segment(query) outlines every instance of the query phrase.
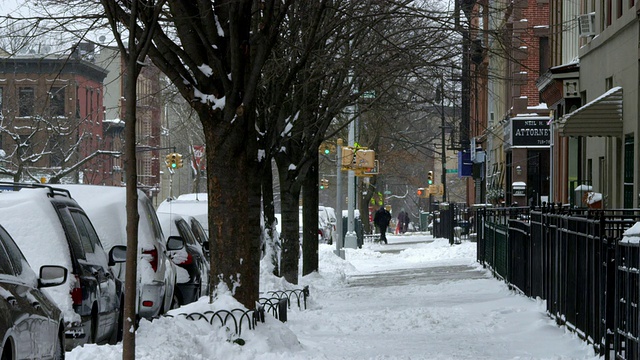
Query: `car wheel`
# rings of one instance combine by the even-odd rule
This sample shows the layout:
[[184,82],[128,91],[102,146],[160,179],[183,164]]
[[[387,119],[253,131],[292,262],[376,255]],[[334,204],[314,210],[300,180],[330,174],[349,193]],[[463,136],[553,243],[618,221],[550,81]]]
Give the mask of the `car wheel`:
[[2,353],[1,360],[13,360],[13,355],[12,344],[10,340],[8,339],[4,345],[3,348],[4,349]]
[[112,334],[109,340],[109,345],[114,345],[123,339],[124,311],[124,299],[121,299],[120,304],[121,304],[117,316],[117,321],[116,328],[112,330]]
[[171,309],[176,309],[180,307],[182,302],[181,301],[176,291],[175,290],[171,301]]
[[61,360],[65,359],[65,336],[64,329],[61,327],[59,331],[58,338],[55,349],[54,350],[53,359],[56,360]]
[[90,333],[87,342],[88,343],[92,344],[97,342],[98,328],[98,313],[96,305],[94,305],[92,311],[91,316]]

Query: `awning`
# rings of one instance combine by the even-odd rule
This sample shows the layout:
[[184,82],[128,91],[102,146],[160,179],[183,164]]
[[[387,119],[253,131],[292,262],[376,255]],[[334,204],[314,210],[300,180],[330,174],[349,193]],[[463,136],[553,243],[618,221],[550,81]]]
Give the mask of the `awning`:
[[621,87],[614,87],[595,99],[574,111],[562,117],[559,122],[559,130],[561,135],[566,137],[591,136],[603,136],[622,137],[623,128],[622,105],[623,98]]

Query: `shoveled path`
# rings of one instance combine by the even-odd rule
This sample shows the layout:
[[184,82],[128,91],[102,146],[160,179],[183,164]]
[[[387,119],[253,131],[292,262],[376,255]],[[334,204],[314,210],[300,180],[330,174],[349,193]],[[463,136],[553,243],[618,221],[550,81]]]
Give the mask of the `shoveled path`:
[[[296,359],[452,359],[458,360],[495,359],[597,359],[590,348],[575,335],[566,332],[545,315],[543,303],[515,294],[502,282],[492,277],[490,273],[469,259],[447,261],[437,257],[420,262],[420,256],[427,258],[434,252],[449,252],[449,246],[441,246],[432,252],[426,244],[433,238],[390,237],[389,245],[372,244],[347,253],[347,260],[358,270],[346,277],[346,285],[313,289],[313,307],[301,312],[292,311],[288,324],[306,350],[296,355]],[[461,244],[471,251],[473,244]],[[461,248],[450,248],[455,251]]]

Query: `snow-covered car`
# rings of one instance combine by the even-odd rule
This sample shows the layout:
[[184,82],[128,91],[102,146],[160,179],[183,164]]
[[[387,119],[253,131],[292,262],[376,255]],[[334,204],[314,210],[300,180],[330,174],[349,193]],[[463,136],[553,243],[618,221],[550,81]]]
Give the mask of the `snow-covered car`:
[[0,192],[0,217],[6,230],[10,233],[31,266],[38,268],[44,265],[56,265],[66,268],[69,275],[66,282],[62,285],[48,289],[48,293],[62,312],[65,320],[65,347],[68,351],[77,346],[89,343],[116,343],[121,336],[122,322],[123,284],[114,274],[112,266],[126,260],[126,246],[116,245],[108,252],[104,249],[91,221],[79,204],[72,198],[68,190],[48,185],[0,182],[2,188],[10,191]]
[[61,311],[45,292],[44,288],[58,286],[64,284],[67,278],[67,271],[64,267],[44,265],[40,267],[40,276],[36,275],[14,241],[4,228],[0,226],[0,342],[0,359],[60,359],[64,357],[65,345],[64,319]]
[[173,261],[177,266],[176,294],[180,305],[188,304],[197,300],[202,296],[208,294],[209,288],[209,274],[210,268],[208,258],[204,255],[203,244],[198,241],[198,237],[194,235],[191,224],[195,219],[188,215],[183,215],[172,213],[156,212],[164,234],[168,243],[179,239],[185,244],[183,249],[170,252]]
[[156,211],[159,213],[171,213],[184,215],[188,215],[196,219],[202,226],[206,232],[207,236],[209,236],[208,223],[208,197],[206,193],[191,193],[187,194],[183,194],[174,199],[169,198],[169,199],[163,201],[158,207]]
[[[142,191],[138,190],[138,207],[139,219],[138,226],[137,293],[136,314],[142,318],[151,319],[163,314],[179,305],[178,299],[174,292],[177,275],[176,266],[170,258],[167,251],[179,249],[167,249],[167,244],[161,228],[154,208],[150,200]],[[110,250],[114,245],[127,245],[126,223],[126,187],[87,185],[75,185],[60,185],[60,187],[69,190],[72,196],[85,210],[92,222],[106,250]],[[121,264],[114,267],[115,275],[124,282],[125,272],[125,265]]]
[[318,217],[318,226],[321,237],[321,241],[328,244],[333,244],[333,238],[336,227],[337,220],[335,217],[335,211],[332,215],[329,209],[331,209],[324,206],[319,206]]

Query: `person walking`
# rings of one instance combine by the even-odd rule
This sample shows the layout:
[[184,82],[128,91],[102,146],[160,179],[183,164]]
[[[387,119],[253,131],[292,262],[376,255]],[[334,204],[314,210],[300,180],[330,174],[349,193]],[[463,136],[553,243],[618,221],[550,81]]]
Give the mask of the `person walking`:
[[391,214],[382,206],[375,212],[373,221],[375,225],[379,228],[380,232],[380,241],[384,241],[385,244],[388,244],[387,240],[386,235],[387,228],[391,219]]
[[408,226],[411,221],[411,219],[409,215],[409,213],[405,212],[403,227],[403,233],[406,233],[408,230]]

